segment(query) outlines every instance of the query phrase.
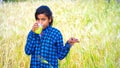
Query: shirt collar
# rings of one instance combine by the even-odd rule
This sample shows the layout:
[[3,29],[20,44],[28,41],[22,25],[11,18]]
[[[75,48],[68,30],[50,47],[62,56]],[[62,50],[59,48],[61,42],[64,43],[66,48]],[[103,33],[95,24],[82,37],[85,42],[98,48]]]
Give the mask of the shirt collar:
[[48,25],[45,29],[41,30],[44,32],[48,31],[48,29],[52,26]]

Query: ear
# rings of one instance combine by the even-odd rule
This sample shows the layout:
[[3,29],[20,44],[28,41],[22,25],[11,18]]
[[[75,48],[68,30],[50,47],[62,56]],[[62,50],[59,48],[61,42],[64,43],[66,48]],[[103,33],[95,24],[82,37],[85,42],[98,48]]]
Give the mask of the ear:
[[49,23],[50,23],[52,19],[50,16]]

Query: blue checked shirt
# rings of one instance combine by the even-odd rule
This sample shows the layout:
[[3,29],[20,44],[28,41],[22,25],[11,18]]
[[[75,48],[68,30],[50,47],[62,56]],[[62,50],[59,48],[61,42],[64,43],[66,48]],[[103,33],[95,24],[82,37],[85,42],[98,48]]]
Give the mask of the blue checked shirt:
[[37,34],[33,33],[35,32],[30,31],[28,35],[27,40],[25,47],[25,52],[27,55],[31,55],[31,57],[30,68],[58,68],[58,59],[61,60],[67,55],[70,49],[71,45],[67,42],[65,45],[64,47],[64,45],[62,35],[60,31],[55,28],[54,28],[50,26],[46,27],[42,32],[41,35]]

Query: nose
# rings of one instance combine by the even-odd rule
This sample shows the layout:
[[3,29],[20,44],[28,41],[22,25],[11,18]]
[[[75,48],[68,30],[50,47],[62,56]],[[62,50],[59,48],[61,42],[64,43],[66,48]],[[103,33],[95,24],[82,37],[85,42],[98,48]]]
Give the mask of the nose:
[[40,24],[42,24],[42,21],[40,20],[36,21]]
[[42,24],[42,22],[38,22],[41,24]]

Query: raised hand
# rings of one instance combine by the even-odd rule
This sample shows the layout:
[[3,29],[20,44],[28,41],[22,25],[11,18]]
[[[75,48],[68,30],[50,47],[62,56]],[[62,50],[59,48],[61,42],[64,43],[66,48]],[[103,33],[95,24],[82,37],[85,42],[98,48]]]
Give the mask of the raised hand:
[[69,44],[74,45],[74,43],[79,43],[79,40],[75,38],[71,37],[68,41]]

